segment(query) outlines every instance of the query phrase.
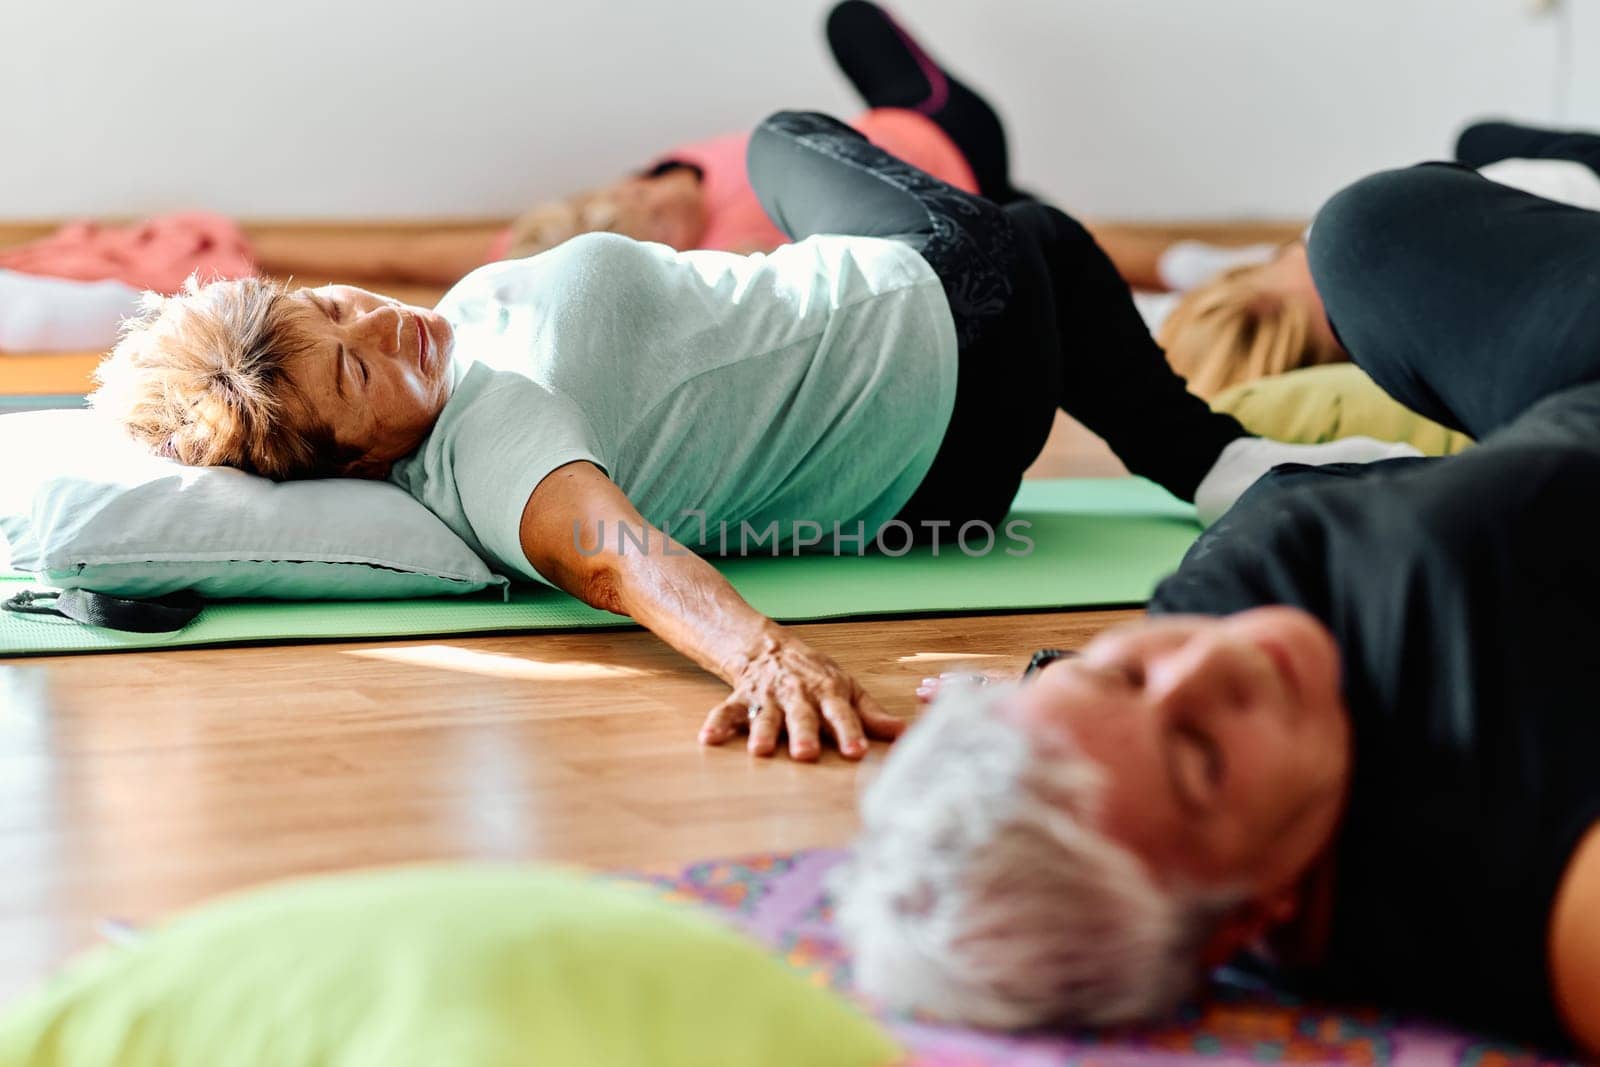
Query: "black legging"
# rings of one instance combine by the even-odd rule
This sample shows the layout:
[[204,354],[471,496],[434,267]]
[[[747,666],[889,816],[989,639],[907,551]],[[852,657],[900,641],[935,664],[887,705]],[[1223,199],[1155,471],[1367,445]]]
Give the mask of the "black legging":
[[1463,131],[1457,142],[1455,157],[1457,161],[1477,169],[1510,158],[1563,160],[1580,163],[1600,174],[1600,136],[1588,132],[1553,130],[1495,121],[1475,123]]
[[1367,177],[1333,197],[1316,217],[1308,241],[1309,266],[1334,328],[1351,357],[1397,400],[1421,414],[1481,439],[1508,424],[1542,399],[1576,385],[1600,381],[1600,214],[1501,186],[1455,164],[1428,164]]
[[955,321],[960,351],[955,409],[931,470],[898,517],[918,530],[924,520],[997,522],[1009,508],[1025,469],[1041,451],[1058,406],[1107,441],[1129,468],[1188,500],[1223,448],[1245,432],[1234,418],[1211,412],[1170,368],[1133,305],[1128,287],[1082,225],[1055,209],[1031,200],[1000,207],[954,188],[887,154],[850,128],[824,115],[784,112],[767,119],[752,135],[747,168],[752,185],[772,220],[795,240],[819,233],[888,237],[908,242],[924,256],[943,282]]

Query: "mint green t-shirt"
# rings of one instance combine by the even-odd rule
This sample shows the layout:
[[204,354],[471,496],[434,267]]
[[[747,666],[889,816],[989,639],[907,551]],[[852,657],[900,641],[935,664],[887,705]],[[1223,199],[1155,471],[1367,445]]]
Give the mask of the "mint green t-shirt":
[[609,234],[590,234],[531,258],[492,264],[471,273],[445,296],[438,309],[454,326],[453,393],[420,450],[395,465],[390,479],[419,499],[501,573],[539,580],[520,546],[520,518],[531,492],[548,473],[567,462],[586,459],[604,469],[646,518],[698,552],[739,552],[741,523],[755,533],[750,553],[772,552],[774,522],[777,548],[833,544],[833,535],[872,537],[907,501],[932,464],[953,409],[957,364],[954,325],[939,279],[918,253],[897,241],[824,235],[751,257],[708,251],[682,252]]

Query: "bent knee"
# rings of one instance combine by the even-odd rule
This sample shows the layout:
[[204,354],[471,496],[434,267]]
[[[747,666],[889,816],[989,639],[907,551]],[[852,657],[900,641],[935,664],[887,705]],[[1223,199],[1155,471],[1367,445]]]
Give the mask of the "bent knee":
[[1308,263],[1317,288],[1326,301],[1337,301],[1341,294],[1364,285],[1391,285],[1393,271],[1404,271],[1413,255],[1428,256],[1430,235],[1437,237],[1447,232],[1455,198],[1485,183],[1472,171],[1450,165],[1427,165],[1371,174],[1333,195],[1316,214],[1307,238]]
[[1361,179],[1334,194],[1316,213],[1309,232],[1310,249],[1314,256],[1347,249],[1349,245],[1382,242],[1398,230],[1415,229],[1420,208],[1425,215],[1429,205],[1436,204],[1442,191],[1462,179],[1478,181],[1470,172],[1452,166],[1428,165],[1379,172]]
[[1093,236],[1079,220],[1055,207],[1036,200],[1021,200],[1004,205],[1001,210],[1012,225],[1033,235],[1043,243],[1050,243],[1074,245],[1096,245]]

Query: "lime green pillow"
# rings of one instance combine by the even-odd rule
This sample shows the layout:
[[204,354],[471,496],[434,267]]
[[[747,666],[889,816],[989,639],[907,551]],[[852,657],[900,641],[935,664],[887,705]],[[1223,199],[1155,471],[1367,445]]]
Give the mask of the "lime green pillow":
[[1342,363],[1300,369],[1236,386],[1217,396],[1212,408],[1234,415],[1253,434],[1294,443],[1317,443],[1350,436],[1368,436],[1382,440],[1408,442],[1427,455],[1456,454],[1473,443],[1469,437],[1424,418],[1395,401],[1354,364]]
[[812,985],[756,944],[691,906],[673,904],[647,889],[575,873],[521,868],[445,867],[399,870],[286,883],[209,905],[129,947],[100,949],[0,1017],[0,1067],[540,1067],[869,1065],[893,1064],[902,1055],[878,1027],[830,991]]

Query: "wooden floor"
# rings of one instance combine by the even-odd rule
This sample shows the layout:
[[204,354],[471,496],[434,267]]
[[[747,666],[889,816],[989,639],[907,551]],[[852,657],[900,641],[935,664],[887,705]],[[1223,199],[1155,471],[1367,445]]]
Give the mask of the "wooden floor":
[[[107,920],[144,924],[220,893],[300,874],[386,864],[464,859],[573,861],[612,867],[668,868],[697,859],[845,843],[855,828],[854,799],[860,779],[884,755],[881,745],[859,766],[829,755],[817,766],[749,758],[739,746],[703,751],[694,740],[701,717],[722,697],[722,685],[642,630],[558,635],[526,635],[0,659],[0,1003],[97,940]],[[893,713],[913,715],[917,680],[941,670],[967,667],[1018,670],[1038,647],[1075,647],[1130,612],[1086,612],[806,625],[796,629],[856,675]],[[1117,473],[1121,468],[1100,443],[1064,419],[1034,474]]]
[[[220,893],[294,875],[394,863],[464,859],[576,861],[607,866],[668,867],[701,858],[845,843],[852,833],[857,785],[884,753],[880,747],[860,768],[832,756],[816,767],[749,759],[741,749],[700,750],[694,739],[699,720],[721,696],[722,686],[642,631],[621,631],[0,660],[0,998],[9,997],[97,938],[107,919],[146,923]],[[917,680],[957,665],[1018,669],[1036,647],[1077,645],[1129,612],[1074,613],[800,626],[806,639],[840,660],[893,712],[912,715]],[[1097,440],[1063,418],[1032,475],[1118,474],[1122,467]],[[0,245],[32,235],[0,227]]]
[[[666,867],[699,858],[844,843],[852,833],[857,779],[884,755],[880,745],[861,768],[831,755],[815,766],[749,758],[740,747],[701,750],[694,737],[703,713],[721,698],[721,685],[642,631],[85,656],[9,661],[0,674],[0,998],[10,995],[95,938],[98,923],[109,918],[144,923],[218,893],[296,874],[416,861],[556,859],[611,866]],[[1018,669],[1038,646],[1077,646],[1123,612],[1086,612],[973,619],[830,624],[799,627],[806,639],[839,660],[894,712],[911,715],[918,678],[956,664]]]

